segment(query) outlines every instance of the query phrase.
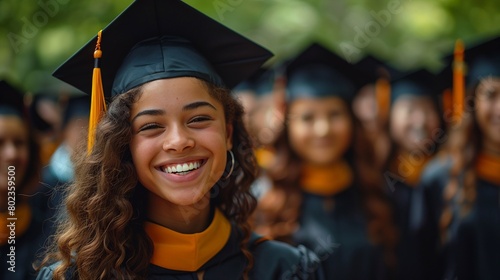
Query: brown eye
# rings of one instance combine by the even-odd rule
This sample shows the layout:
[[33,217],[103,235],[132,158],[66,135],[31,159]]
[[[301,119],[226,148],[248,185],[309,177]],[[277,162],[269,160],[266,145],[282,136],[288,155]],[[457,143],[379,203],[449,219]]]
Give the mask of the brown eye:
[[193,118],[187,123],[197,123],[211,120],[213,119],[207,116],[197,116]]
[[159,128],[162,127],[159,124],[155,123],[149,123],[145,125],[140,128],[139,131],[143,131],[148,130]]

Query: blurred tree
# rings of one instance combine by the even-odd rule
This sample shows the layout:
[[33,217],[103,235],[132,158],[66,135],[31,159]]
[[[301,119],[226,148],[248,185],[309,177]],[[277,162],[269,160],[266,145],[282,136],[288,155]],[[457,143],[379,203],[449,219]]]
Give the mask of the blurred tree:
[[[368,52],[405,69],[424,67],[435,70],[441,66],[440,58],[452,49],[455,38],[463,38],[467,43],[486,37],[500,34],[500,2],[492,0],[467,1],[453,0],[388,0],[382,1],[352,0],[185,0],[191,5],[217,20],[271,49],[276,54],[274,62],[291,56],[311,42],[318,41],[330,47],[349,60],[355,61]],[[40,0],[34,1],[0,0],[0,76],[8,78],[31,92],[48,89],[54,92],[71,90],[50,76],[53,70],[130,4],[131,0],[112,1],[108,0]]]

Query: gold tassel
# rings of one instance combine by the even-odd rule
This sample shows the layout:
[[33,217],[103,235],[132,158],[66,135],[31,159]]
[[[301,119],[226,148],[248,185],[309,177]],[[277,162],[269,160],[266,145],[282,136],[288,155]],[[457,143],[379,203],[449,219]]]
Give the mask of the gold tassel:
[[101,71],[99,64],[99,60],[102,56],[101,46],[100,48],[101,40],[102,30],[98,32],[96,47],[94,54],[94,65],[92,81],[91,104],[90,114],[89,121],[88,140],[87,151],[89,155],[94,144],[95,138],[95,131],[98,124],[103,115],[106,110],[106,106],[104,96],[103,88],[102,84]]
[[391,86],[388,79],[384,77],[377,78],[375,85],[375,90],[376,98],[378,113],[379,120],[383,123],[387,121],[389,113],[390,103]]
[[451,88],[446,88],[442,93],[442,101],[443,111],[445,116],[449,114],[450,113],[454,114],[453,109],[454,111],[453,104],[453,96]]
[[453,90],[454,116],[459,123],[461,121],[464,109],[465,93],[465,89],[464,72],[465,68],[464,61],[464,46],[462,41],[459,38],[456,42],[454,51],[453,72]]

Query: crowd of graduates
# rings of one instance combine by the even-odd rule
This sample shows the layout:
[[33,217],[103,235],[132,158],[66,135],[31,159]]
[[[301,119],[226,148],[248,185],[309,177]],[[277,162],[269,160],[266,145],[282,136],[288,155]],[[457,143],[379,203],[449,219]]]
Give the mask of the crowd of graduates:
[[[437,73],[423,69],[401,70],[368,54],[357,62],[351,63],[316,41],[288,59],[242,75],[230,93],[244,108],[242,119],[250,141],[231,144],[233,151],[246,150],[249,143],[259,170],[249,189],[256,201],[255,210],[242,222],[235,218],[229,221],[258,234],[256,245],[274,240],[290,244],[302,258],[304,273],[267,275],[271,279],[500,279],[500,36],[463,44],[460,40],[443,60],[444,68]],[[35,279],[40,267],[51,264],[43,261],[49,247],[62,244],[65,221],[69,219],[65,200],[75,177],[74,163],[86,153],[91,99],[87,94],[38,94],[29,99],[20,89],[3,80],[0,84],[0,251],[2,261],[0,279]],[[197,279],[209,279],[217,266],[221,267],[214,277],[228,280],[238,266],[236,261],[228,263],[219,254],[228,250],[222,243],[217,255],[199,267],[185,269],[197,272]],[[280,266],[272,261],[274,253],[285,254],[277,249],[264,247],[259,251],[253,251],[256,271],[251,276],[258,280],[271,270],[265,266]],[[15,245],[9,242],[9,174],[10,166],[15,166]],[[177,268],[161,261],[157,258],[152,263],[169,271],[149,270],[155,277],[168,279]],[[11,272],[8,255],[15,246],[15,272]],[[74,197],[70,200],[69,220],[74,219],[76,202]],[[227,217],[231,208],[222,202],[218,206]],[[161,232],[149,224],[145,230],[150,235]],[[219,221],[220,210],[210,210],[214,221]],[[45,267],[39,279],[51,279]],[[221,192],[222,199],[210,198],[213,204],[228,198]],[[235,160],[243,162],[245,153],[240,151]],[[235,156],[231,153],[233,164],[227,178],[233,175]],[[231,184],[247,180],[232,178]],[[228,233],[229,243],[236,237]],[[312,266],[306,262],[317,262],[320,266]]]

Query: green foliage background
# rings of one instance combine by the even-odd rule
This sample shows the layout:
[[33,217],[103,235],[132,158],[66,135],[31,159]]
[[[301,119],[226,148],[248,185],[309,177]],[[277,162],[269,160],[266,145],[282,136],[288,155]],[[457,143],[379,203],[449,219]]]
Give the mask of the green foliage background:
[[[345,57],[355,61],[367,53],[373,54],[404,69],[423,67],[437,71],[442,65],[441,58],[451,52],[456,39],[461,38],[469,45],[477,41],[500,34],[500,1],[490,0],[384,0],[380,1],[368,0],[185,0],[191,5],[218,21],[247,36],[276,53],[274,61],[278,61],[294,54],[313,41],[319,41]],[[8,79],[27,91],[34,92],[50,90],[54,93],[69,89],[50,76],[53,70],[105,26],[133,1],[130,0],[0,0],[0,77]]]

